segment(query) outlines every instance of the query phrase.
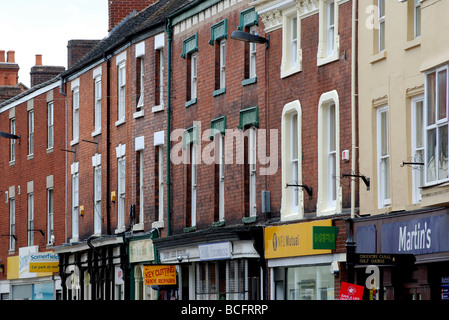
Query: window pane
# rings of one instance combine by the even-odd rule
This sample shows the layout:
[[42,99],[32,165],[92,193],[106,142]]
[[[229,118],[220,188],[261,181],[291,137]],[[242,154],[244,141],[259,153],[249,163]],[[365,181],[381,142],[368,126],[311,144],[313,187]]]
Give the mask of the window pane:
[[438,72],[438,119],[442,119],[446,118],[447,92],[446,93],[447,85],[447,72],[448,71],[444,70],[440,72]]
[[435,93],[435,73],[430,73],[427,77],[427,125],[431,125],[435,123],[435,99],[436,101]]
[[[424,146],[423,135],[423,103],[422,101],[418,101],[416,102],[415,121],[415,126],[416,130],[415,133],[415,138],[416,148],[421,148]],[[422,157],[421,160],[423,159]]]
[[381,156],[384,156],[388,155],[389,151],[388,150],[388,127],[387,116],[387,112],[382,112],[381,115]]
[[[383,195],[382,193],[382,198],[385,202],[385,200],[390,198],[390,194],[389,177],[389,159],[388,157],[381,160],[381,179],[382,179],[381,183],[383,187],[382,189]],[[390,203],[384,203],[386,205]]]
[[335,118],[335,104],[331,104],[330,103],[328,112],[329,122],[329,152],[334,152],[336,149],[336,137]]
[[291,150],[291,159],[298,159],[298,117],[297,113],[294,113],[291,117],[291,143],[292,141]]
[[446,179],[448,176],[448,127],[446,124],[445,126],[438,128],[438,134],[439,132],[438,141],[438,179]]
[[437,130],[434,129],[427,131],[427,152],[426,163],[427,167],[426,172],[426,177],[428,182],[434,181],[436,178],[435,156],[436,138],[436,131]]

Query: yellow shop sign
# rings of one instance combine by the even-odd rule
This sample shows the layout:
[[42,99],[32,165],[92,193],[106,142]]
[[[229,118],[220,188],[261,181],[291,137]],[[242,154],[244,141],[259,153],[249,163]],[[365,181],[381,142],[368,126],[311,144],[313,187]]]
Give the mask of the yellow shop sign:
[[278,226],[268,227],[264,229],[265,247],[265,258],[269,259],[278,258],[311,255],[331,253],[331,250],[325,249],[313,249],[313,232],[312,230],[314,226],[332,226],[332,220],[321,220],[310,222],[300,223]]

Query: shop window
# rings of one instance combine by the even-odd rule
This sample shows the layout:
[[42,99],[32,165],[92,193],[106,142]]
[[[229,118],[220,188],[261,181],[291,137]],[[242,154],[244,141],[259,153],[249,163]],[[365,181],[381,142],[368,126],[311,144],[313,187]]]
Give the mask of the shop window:
[[335,293],[334,290],[334,276],[329,271],[329,265],[306,266],[286,268],[286,274],[287,284],[285,294],[286,292],[286,300],[334,300]]

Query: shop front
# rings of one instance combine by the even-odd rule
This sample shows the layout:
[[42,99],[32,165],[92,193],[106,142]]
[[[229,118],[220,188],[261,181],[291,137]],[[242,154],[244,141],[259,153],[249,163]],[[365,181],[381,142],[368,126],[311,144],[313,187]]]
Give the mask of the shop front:
[[54,272],[58,272],[59,259],[58,255],[51,252],[39,252],[39,246],[32,246],[19,248],[19,256],[8,257],[7,264],[7,280],[2,287],[5,289],[2,294],[10,300],[56,300],[61,298],[61,282],[59,276],[54,276]]
[[262,249],[263,235],[261,227],[223,227],[225,228],[210,229],[189,234],[169,237],[154,240],[158,250],[161,264],[170,265],[176,265],[177,275],[177,292],[173,294],[176,299],[189,300],[255,300],[262,299],[264,294],[263,290],[264,272],[263,253]]
[[275,226],[265,228],[265,256],[268,265],[270,277],[270,300],[334,300],[336,291],[336,279],[339,275],[340,263],[345,262],[345,253],[337,253],[336,244],[338,230],[333,224],[331,219]]
[[[359,284],[365,283],[368,276],[372,278],[378,274],[378,279],[373,280],[379,284],[376,299],[385,300],[449,300],[449,217],[447,208],[433,209],[415,211],[356,219],[353,226],[356,243],[356,254],[368,253],[390,255],[396,258],[394,263],[375,265],[377,273],[366,270],[366,266],[356,265],[356,279]],[[411,262],[403,263],[398,260],[402,255],[415,256]],[[371,299],[368,295],[364,299]]]

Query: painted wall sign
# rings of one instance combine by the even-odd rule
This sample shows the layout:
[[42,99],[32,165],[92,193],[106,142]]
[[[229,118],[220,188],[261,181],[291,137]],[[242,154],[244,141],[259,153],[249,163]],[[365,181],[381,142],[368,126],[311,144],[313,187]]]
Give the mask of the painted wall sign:
[[232,242],[229,241],[225,242],[207,244],[204,244],[198,245],[199,253],[200,260],[203,261],[215,260],[230,259],[232,251],[231,247],[231,243]]
[[153,243],[152,239],[146,239],[142,240],[134,240],[129,242],[129,255],[130,263],[133,263],[145,261],[153,261],[154,259],[154,250]]
[[400,253],[425,254],[449,251],[449,234],[447,231],[449,228],[449,218],[446,214],[428,217],[383,224],[381,232],[381,249],[383,253]]
[[51,252],[41,252],[39,253],[33,253],[29,255],[29,271],[32,272],[40,273],[55,272],[59,272],[59,255],[55,253]]
[[176,285],[177,281],[176,280],[176,269],[175,265],[144,265],[144,273],[145,285]]
[[265,256],[267,259],[298,256],[322,254],[332,253],[330,249],[313,249],[313,226],[325,226],[329,227],[332,226],[332,220],[322,220],[310,222],[291,224],[272,227],[268,227],[264,229],[265,241]]
[[337,227],[333,226],[314,226],[312,227],[313,233],[313,249],[326,249],[335,250],[336,246],[336,240],[338,229]]

